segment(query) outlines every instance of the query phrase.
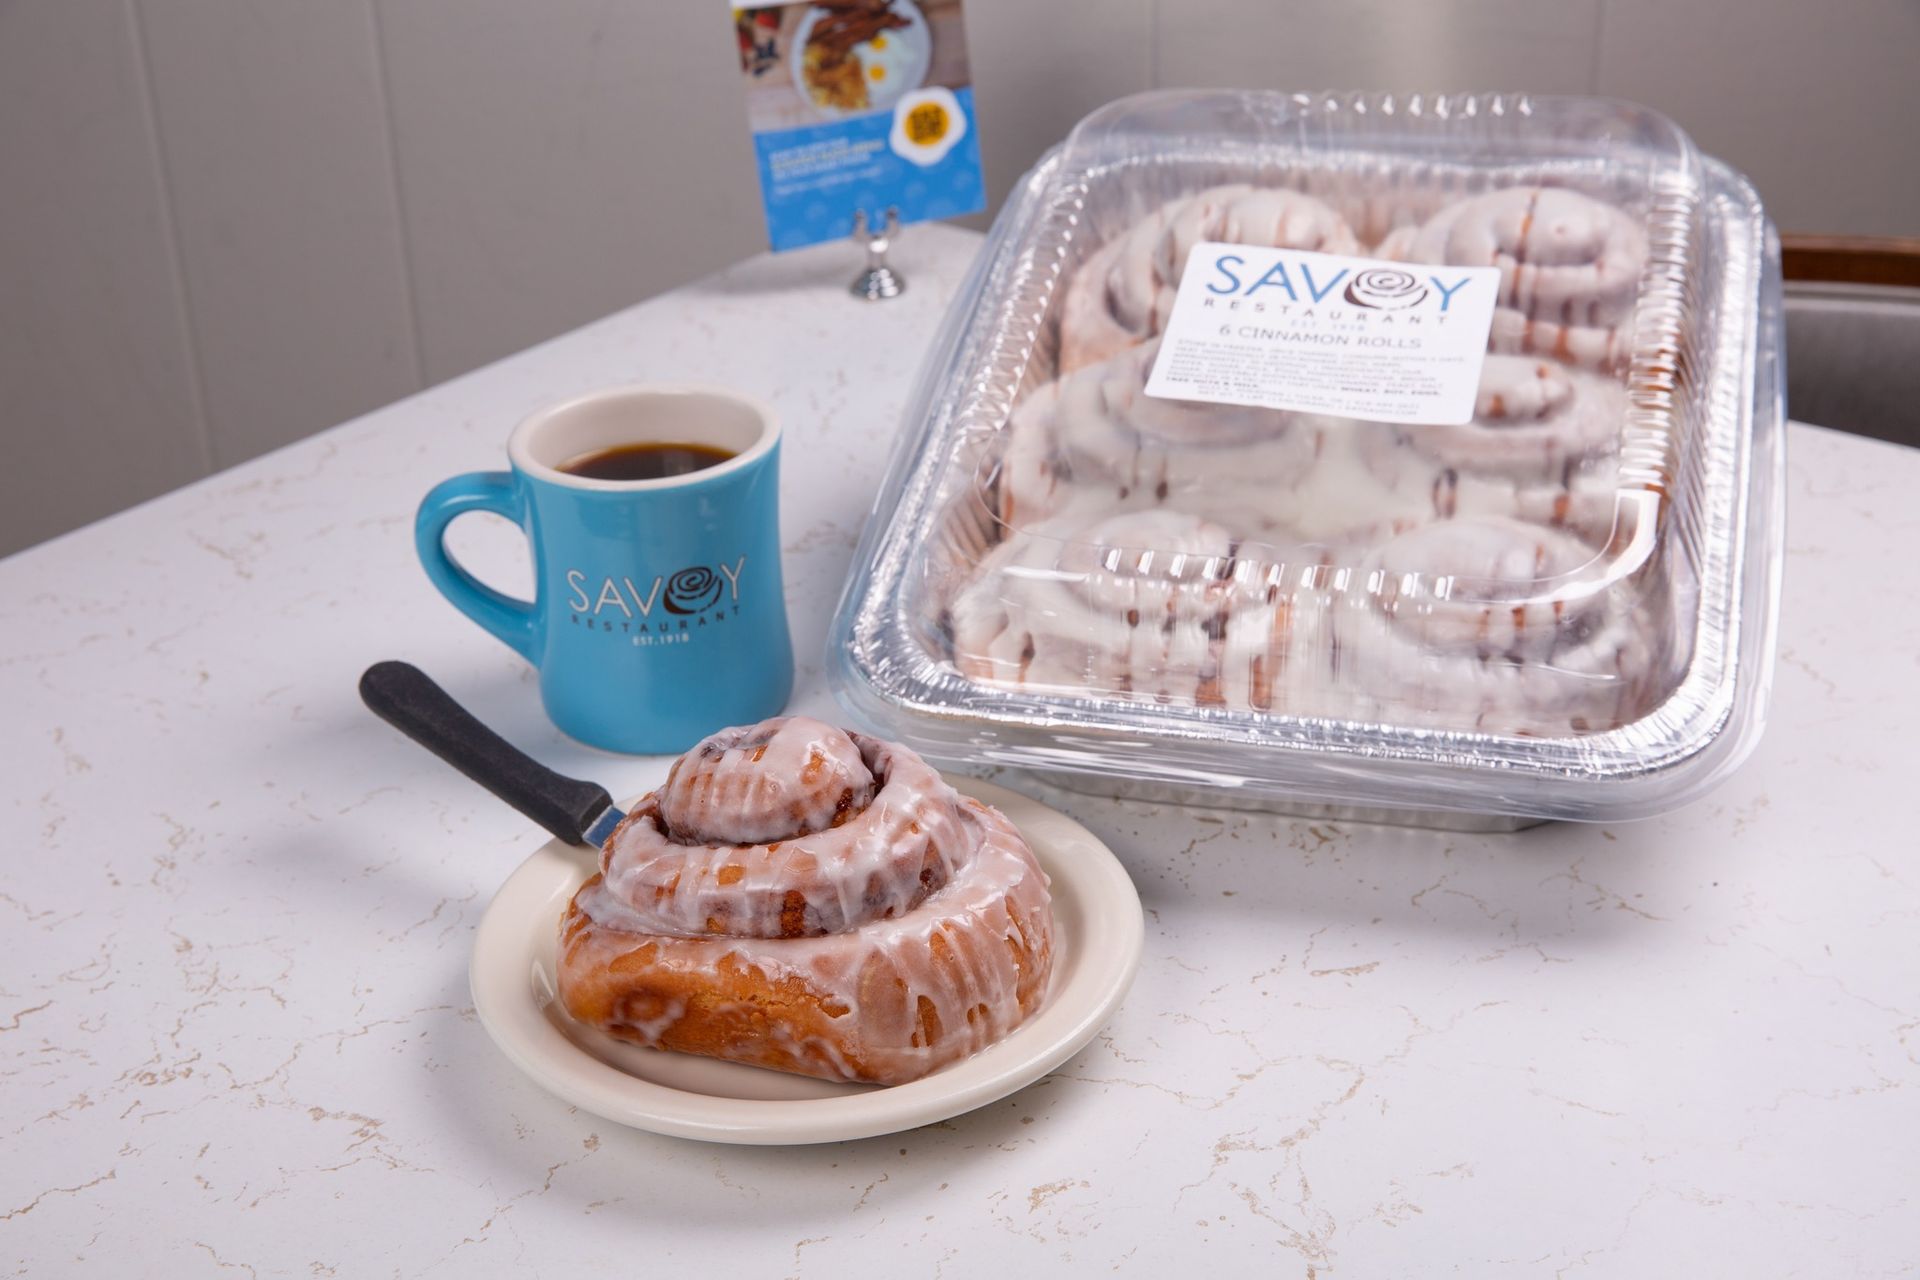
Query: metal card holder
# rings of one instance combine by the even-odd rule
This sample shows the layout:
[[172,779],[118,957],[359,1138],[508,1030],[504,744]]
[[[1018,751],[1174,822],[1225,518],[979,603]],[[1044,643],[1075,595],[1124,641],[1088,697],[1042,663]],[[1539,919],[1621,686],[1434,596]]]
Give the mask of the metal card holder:
[[906,281],[886,260],[892,239],[899,231],[898,209],[889,206],[884,223],[877,231],[871,227],[865,209],[855,213],[852,239],[865,246],[867,256],[865,268],[850,286],[850,292],[855,296],[872,302],[896,297],[905,290]]

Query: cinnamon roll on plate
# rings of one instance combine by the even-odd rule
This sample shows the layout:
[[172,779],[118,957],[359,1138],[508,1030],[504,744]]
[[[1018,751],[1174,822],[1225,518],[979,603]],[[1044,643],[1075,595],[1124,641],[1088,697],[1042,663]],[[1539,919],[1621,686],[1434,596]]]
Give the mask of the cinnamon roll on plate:
[[1022,834],[995,808],[961,796],[911,750],[797,716],[717,733],[676,761],[665,785],[636,806],[607,842],[599,873],[576,893],[562,921],[556,990],[573,1019],[624,1040],[832,1080],[895,1085],[919,1079],[1001,1040],[1036,1012],[1046,995],[1053,958],[1053,920],[1047,880]]

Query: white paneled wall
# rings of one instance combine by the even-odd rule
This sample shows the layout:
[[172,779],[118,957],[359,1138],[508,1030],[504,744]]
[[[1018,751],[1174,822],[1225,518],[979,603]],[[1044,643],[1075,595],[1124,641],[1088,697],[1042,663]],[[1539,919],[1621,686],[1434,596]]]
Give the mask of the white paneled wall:
[[0,0],[0,553],[105,514],[207,472],[211,462],[151,110],[144,58],[124,0]]
[[438,381],[716,268],[761,247],[757,189],[731,24],[724,4],[699,0],[378,0],[379,32],[387,66],[395,150],[427,380]]
[[[757,194],[725,5],[700,0],[0,0],[0,555],[316,430],[704,273],[760,248]],[[1523,90],[1621,95],[1670,111],[1707,147],[1752,173],[1786,228],[1898,235],[1920,232],[1920,168],[1909,122],[1920,114],[1920,0],[967,0],[989,192],[1000,194],[1086,111],[1130,91],[1175,85]]]
[[261,3],[257,0],[139,0],[133,11],[143,35],[155,117],[191,329],[202,372],[206,424],[216,466],[228,465],[419,388],[424,377],[413,328],[382,78],[371,13],[362,0],[331,0],[327,3]]
[[1673,115],[1703,148],[1732,162],[1753,178],[1782,229],[1913,236],[1920,232],[1920,0],[1607,0],[1597,77],[1601,92],[1645,103]]
[[[966,0],[965,10],[989,199],[996,204],[1043,151],[1063,138],[1080,118],[1113,99],[1152,88],[1152,28],[1155,0]],[[1157,0],[1165,6],[1182,0]]]
[[1585,93],[1593,82],[1595,43],[1601,0],[1457,0],[1453,3],[1408,3],[1403,0],[1297,0],[1282,4],[1248,4],[1241,0],[1162,0],[1154,32],[1157,81],[1162,84],[1276,88],[1333,87],[1374,90],[1465,91],[1507,89],[1547,93]]

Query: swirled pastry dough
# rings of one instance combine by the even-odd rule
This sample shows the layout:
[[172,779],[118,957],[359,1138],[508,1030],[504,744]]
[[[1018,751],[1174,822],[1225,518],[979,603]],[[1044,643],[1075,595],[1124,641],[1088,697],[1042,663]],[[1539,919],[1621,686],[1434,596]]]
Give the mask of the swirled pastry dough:
[[1641,223],[1612,205],[1564,188],[1526,186],[1491,192],[1446,206],[1421,225],[1394,232],[1376,249],[1379,256],[1407,262],[1499,268],[1502,287],[1489,341],[1495,351],[1548,355],[1570,363],[1608,369],[1620,367],[1631,354],[1633,314],[1650,248]]
[[1035,1011],[1044,997],[1052,960],[1052,917],[1045,877],[1018,831],[997,811],[960,796],[911,750],[797,716],[717,733],[677,761],[665,786],[636,806],[603,850],[602,870],[577,893],[561,923],[558,993],[572,1017],[627,1040],[833,1079],[892,1084],[918,1078],[1000,1039]]
[[1294,191],[1228,184],[1169,202],[1093,253],[1070,280],[1060,310],[1060,371],[1064,373],[1105,360],[1164,331],[1188,254],[1199,242],[1212,241],[1347,254],[1360,252],[1360,245],[1341,216],[1321,200]]
[[1256,526],[1309,471],[1322,448],[1321,419],[1278,410],[1149,397],[1143,390],[1159,345],[1155,339],[1037,390],[1020,405],[1009,423],[996,481],[1000,518],[1018,528],[1090,501],[1106,512],[1166,507],[1237,513],[1239,522]]

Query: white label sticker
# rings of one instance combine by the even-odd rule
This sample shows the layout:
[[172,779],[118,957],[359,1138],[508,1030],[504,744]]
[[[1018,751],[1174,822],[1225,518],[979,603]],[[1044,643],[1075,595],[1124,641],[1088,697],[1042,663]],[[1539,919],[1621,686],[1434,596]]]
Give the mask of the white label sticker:
[[1433,266],[1218,242],[1201,242],[1190,252],[1146,389],[1149,396],[1312,412],[1395,423],[1446,425],[1470,422],[1499,286],[1499,269]]

